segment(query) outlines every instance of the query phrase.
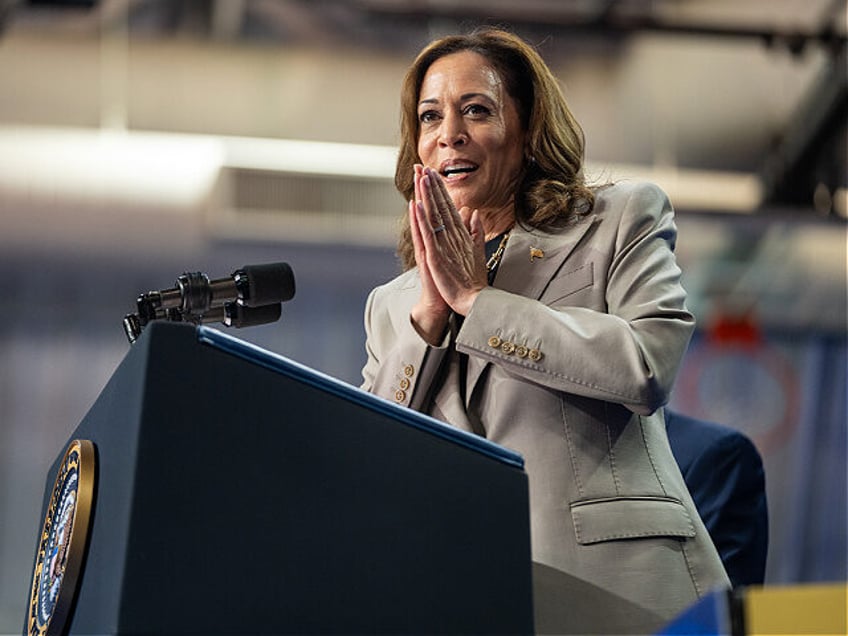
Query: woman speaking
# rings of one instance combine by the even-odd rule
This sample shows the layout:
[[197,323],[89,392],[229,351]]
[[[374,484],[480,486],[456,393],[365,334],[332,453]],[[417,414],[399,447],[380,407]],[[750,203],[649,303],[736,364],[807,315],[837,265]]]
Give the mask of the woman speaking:
[[488,29],[434,41],[417,56],[402,85],[401,144],[394,181],[409,203],[398,248],[405,273],[370,293],[365,312],[367,361],[363,370],[364,388],[523,454],[529,485],[532,560],[611,593],[639,612],[612,618],[626,633],[652,632],[714,587],[729,585],[724,569],[687,491],[668,444],[662,412],[694,326],[673,252],[676,234],[671,205],[658,186],[627,182],[590,189],[583,176],[583,135],[548,67],[534,49],[507,31]]

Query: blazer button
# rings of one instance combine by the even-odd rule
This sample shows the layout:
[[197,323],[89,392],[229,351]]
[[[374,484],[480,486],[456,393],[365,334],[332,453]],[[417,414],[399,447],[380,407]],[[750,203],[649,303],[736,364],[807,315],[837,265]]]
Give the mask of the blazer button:
[[506,341],[501,344],[501,350],[505,353],[509,355],[513,354],[515,350],[515,346],[512,342]]
[[413,366],[408,364],[404,366],[403,371],[404,375],[411,378],[414,373],[414,368]]
[[526,346],[522,345],[517,345],[515,348],[515,353],[518,357],[522,358],[526,358],[528,355],[528,350]]
[[405,391],[398,389],[395,393],[395,398],[396,402],[401,403],[405,401],[406,397],[406,395]]
[[498,348],[502,345],[502,340],[497,336],[491,336],[488,340],[488,345],[493,348]]
[[543,356],[542,352],[537,349],[530,349],[528,352],[528,359],[535,361],[540,361]]
[[406,390],[410,387],[410,380],[405,377],[400,379],[399,384],[400,388],[405,391]]

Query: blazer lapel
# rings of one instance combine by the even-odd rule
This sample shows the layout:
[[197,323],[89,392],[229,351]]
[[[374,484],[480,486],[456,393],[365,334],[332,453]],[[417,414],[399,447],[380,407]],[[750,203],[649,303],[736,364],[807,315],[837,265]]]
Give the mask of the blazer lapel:
[[493,287],[538,300],[550,281],[594,222],[596,216],[592,215],[556,234],[535,230],[527,231],[515,226],[509,239]]

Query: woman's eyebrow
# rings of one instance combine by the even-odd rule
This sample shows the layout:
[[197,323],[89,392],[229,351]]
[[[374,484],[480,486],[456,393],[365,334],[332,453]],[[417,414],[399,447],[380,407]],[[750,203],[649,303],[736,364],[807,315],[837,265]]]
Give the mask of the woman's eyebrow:
[[465,101],[470,99],[481,98],[491,101],[494,101],[494,98],[490,94],[479,92],[474,92],[470,93],[466,93],[461,96],[461,101]]
[[[479,98],[485,99],[489,101],[496,101],[491,95],[485,93],[477,92],[473,92],[471,93],[467,93],[460,96],[460,101],[466,101],[470,99]],[[419,101],[419,106],[425,104],[435,104],[439,103],[438,98],[427,98]]]

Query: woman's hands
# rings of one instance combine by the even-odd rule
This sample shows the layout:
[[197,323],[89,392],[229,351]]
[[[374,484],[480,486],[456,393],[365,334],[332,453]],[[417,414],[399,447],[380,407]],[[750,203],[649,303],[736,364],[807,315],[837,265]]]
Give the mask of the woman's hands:
[[412,321],[421,336],[432,346],[441,342],[451,310],[461,315],[467,314],[480,290],[487,286],[487,272],[485,262],[485,244],[483,227],[477,211],[472,212],[466,207],[457,211],[438,172],[416,164],[414,177],[415,199],[409,203],[410,224],[415,257],[422,283],[421,297],[411,312]]

